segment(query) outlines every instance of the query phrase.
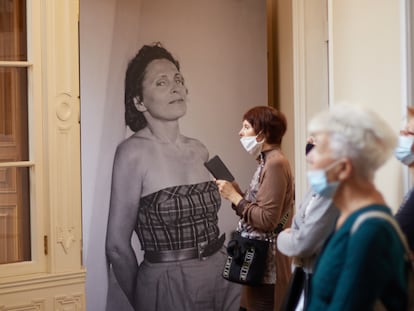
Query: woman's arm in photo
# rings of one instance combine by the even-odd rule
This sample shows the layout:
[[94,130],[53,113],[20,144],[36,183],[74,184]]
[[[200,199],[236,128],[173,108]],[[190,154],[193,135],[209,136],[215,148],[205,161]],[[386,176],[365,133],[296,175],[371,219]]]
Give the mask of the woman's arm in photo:
[[131,304],[135,305],[135,291],[138,267],[137,259],[131,243],[131,239],[136,223],[139,202],[141,193],[140,192],[141,187],[140,182],[139,170],[136,164],[136,152],[130,148],[131,146],[124,143],[117,148],[114,161],[113,169],[110,206],[108,220],[106,243],[106,254],[115,275],[120,286],[128,298]]

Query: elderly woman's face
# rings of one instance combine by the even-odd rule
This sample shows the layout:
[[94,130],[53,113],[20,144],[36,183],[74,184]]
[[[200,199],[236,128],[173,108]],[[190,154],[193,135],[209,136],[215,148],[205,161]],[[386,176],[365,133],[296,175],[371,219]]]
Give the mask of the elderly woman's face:
[[309,169],[314,170],[319,169],[323,169],[327,167],[336,160],[332,156],[332,152],[330,146],[329,137],[327,133],[318,133],[313,135],[312,135],[315,146],[307,155],[306,158],[309,165]]
[[146,109],[151,115],[152,117],[168,121],[175,120],[185,115],[186,111],[186,102],[187,90],[185,86],[183,77],[174,64],[170,61],[166,59],[158,59],[149,63],[146,69],[145,76],[143,82],[143,97],[142,102]]

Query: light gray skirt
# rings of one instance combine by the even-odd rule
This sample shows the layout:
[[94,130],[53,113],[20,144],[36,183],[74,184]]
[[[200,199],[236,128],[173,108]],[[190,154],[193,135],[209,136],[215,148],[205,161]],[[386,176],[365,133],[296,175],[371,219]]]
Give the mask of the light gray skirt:
[[138,273],[136,311],[171,311],[238,311],[240,306],[240,285],[226,281],[221,276],[226,256],[226,252],[224,246],[220,251],[204,260],[194,259],[176,262],[164,263],[152,263],[145,260],[140,264]]

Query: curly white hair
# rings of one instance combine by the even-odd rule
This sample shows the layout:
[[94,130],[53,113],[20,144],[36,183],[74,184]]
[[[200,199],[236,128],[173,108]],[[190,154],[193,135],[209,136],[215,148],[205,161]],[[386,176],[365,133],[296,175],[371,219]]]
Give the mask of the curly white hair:
[[360,105],[342,103],[333,105],[330,109],[319,113],[309,122],[308,129],[311,135],[317,133],[328,133],[330,140],[330,147],[335,158],[348,157],[351,161],[355,169],[354,173],[369,179],[373,178],[376,171],[380,167],[389,159],[396,145],[397,139],[397,135],[384,119],[380,117],[374,112]]

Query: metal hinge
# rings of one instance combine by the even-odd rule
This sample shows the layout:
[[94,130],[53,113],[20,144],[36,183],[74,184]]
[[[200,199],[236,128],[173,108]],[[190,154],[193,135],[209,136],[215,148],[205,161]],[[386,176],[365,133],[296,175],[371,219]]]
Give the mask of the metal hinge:
[[46,234],[44,237],[44,254],[47,255],[48,255],[48,237]]

